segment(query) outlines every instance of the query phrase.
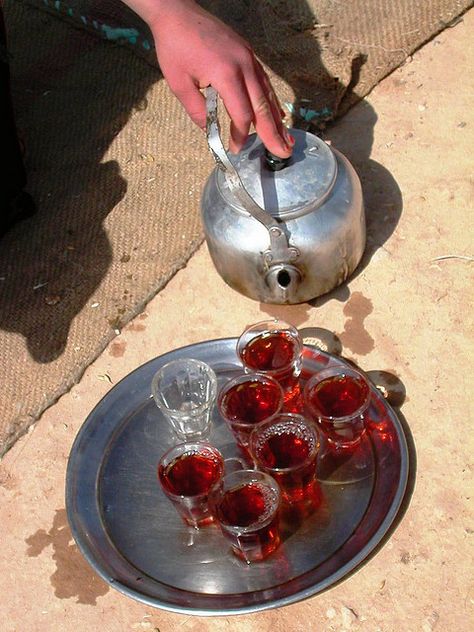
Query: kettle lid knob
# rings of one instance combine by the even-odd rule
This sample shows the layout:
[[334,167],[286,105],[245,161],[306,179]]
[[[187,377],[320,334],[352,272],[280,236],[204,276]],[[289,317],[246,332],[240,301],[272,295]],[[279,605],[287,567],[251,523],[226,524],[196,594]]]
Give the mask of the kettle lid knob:
[[267,165],[271,171],[279,171],[286,167],[289,162],[291,157],[285,158],[281,158],[272,153],[267,149],[265,149],[265,161]]

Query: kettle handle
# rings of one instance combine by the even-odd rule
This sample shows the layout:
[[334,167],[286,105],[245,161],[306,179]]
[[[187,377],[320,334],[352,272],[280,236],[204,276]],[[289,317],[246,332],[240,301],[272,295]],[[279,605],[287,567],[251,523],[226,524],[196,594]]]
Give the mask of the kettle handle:
[[298,249],[289,245],[286,235],[273,217],[264,209],[258,205],[245,188],[236,169],[229,158],[221,140],[217,111],[218,96],[216,90],[210,86],[205,89],[207,115],[206,130],[208,144],[217,165],[224,172],[229,188],[248,213],[264,226],[268,230],[270,241],[270,247],[263,254],[266,267],[272,264],[294,262],[299,256]]

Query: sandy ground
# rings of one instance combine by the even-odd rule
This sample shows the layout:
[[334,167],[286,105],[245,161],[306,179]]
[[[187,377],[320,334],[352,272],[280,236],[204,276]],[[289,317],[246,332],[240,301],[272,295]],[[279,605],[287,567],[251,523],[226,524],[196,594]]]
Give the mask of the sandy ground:
[[[197,631],[384,631],[424,632],[451,630],[466,632],[474,628],[472,570],[474,521],[472,499],[472,406],[469,395],[472,385],[472,254],[474,106],[473,42],[474,14],[471,10],[456,27],[444,31],[383,82],[329,133],[330,140],[350,158],[361,176],[368,210],[368,247],[362,264],[347,284],[309,304],[282,307],[262,305],[236,294],[224,284],[213,268],[205,245],[87,370],[81,382],[46,412],[34,428],[9,451],[0,464],[0,520],[2,527],[0,629],[5,632],[90,630]],[[75,435],[92,408],[121,378],[146,361],[176,347],[200,341],[238,335],[246,324],[269,316],[279,316],[340,346],[343,354],[368,371],[385,371],[395,377],[405,394],[396,403],[406,424],[410,447],[411,479],[404,509],[390,538],[358,571],[328,591],[286,607],[231,617],[197,617],[148,607],[117,592],[95,574],[76,547],[67,522],[64,495],[67,460]]]

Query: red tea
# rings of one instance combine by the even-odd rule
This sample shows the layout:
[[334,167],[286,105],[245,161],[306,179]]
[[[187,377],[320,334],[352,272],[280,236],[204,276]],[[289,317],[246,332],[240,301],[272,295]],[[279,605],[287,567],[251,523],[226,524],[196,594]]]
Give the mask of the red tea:
[[307,497],[314,496],[316,483],[315,478],[317,451],[319,444],[316,434],[307,427],[291,421],[270,424],[251,439],[251,449],[260,468],[272,475],[280,486],[284,500],[291,503],[300,501]]
[[222,412],[229,421],[240,421],[249,424],[255,424],[267,418],[276,413],[280,409],[281,403],[281,389],[278,385],[274,383],[255,380],[250,380],[233,386],[228,392],[226,392],[221,405]]
[[264,559],[278,547],[280,542],[278,519],[278,512],[275,513],[275,504],[278,500],[274,490],[257,482],[251,482],[233,488],[225,492],[216,509],[216,514],[224,534],[230,541],[236,554],[246,561],[258,561]]
[[300,351],[300,342],[284,330],[280,332],[267,332],[251,340],[242,350],[242,360],[245,365],[255,371],[270,372],[273,377],[279,381],[284,392],[285,408],[294,411],[298,410],[300,406],[301,387],[298,379],[300,368],[298,358]]
[[159,478],[165,489],[172,494],[179,496],[194,496],[207,494],[212,486],[221,477],[223,468],[222,462],[214,458],[210,455],[206,455],[197,453],[186,453],[172,460],[167,466],[159,466]]
[[281,433],[277,429],[277,433],[268,437],[262,445],[258,452],[259,459],[266,467],[273,468],[281,468],[298,467],[306,460],[310,453],[311,447],[306,440],[290,432],[285,432]]
[[283,392],[279,383],[270,377],[253,374],[244,374],[233,379],[221,390],[218,400],[219,410],[232,431],[238,444],[245,450],[248,444],[249,436],[255,425],[260,422],[271,417],[279,411],[283,404]]
[[329,440],[334,446],[347,449],[357,445],[365,430],[366,425],[365,412],[370,399],[370,386],[361,375],[347,375],[342,371],[334,376],[329,376],[314,384],[308,383],[306,398],[308,406],[316,416],[323,431]]
[[367,401],[369,394],[369,387],[366,381],[361,377],[355,377],[342,374],[341,376],[328,377],[317,384],[310,390],[309,397],[309,404],[324,417],[330,417],[337,418],[350,416],[357,412]]
[[243,361],[248,367],[258,371],[277,371],[289,367],[295,361],[299,348],[298,341],[292,336],[285,332],[268,332],[256,337],[243,349],[242,356]]

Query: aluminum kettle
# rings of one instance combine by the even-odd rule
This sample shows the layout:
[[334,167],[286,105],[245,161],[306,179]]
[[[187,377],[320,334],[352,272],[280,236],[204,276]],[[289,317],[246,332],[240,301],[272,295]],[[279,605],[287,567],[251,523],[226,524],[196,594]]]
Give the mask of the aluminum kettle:
[[291,159],[281,160],[268,153],[256,134],[251,135],[242,151],[238,155],[227,154],[222,143],[217,115],[217,92],[212,88],[206,88],[208,143],[217,164],[206,183],[201,198],[201,212],[206,241],[214,265],[226,283],[239,292],[262,303],[291,304],[305,302],[326,293],[343,282],[354,271],[364,252],[366,237],[365,215],[360,181],[350,162],[339,152],[314,135],[299,129],[291,129],[295,142]]

